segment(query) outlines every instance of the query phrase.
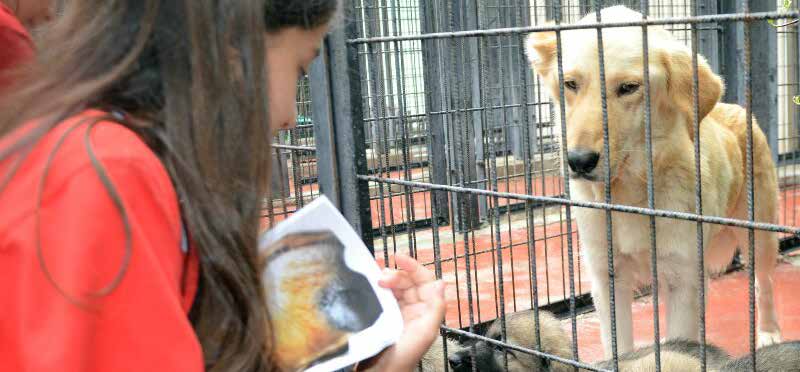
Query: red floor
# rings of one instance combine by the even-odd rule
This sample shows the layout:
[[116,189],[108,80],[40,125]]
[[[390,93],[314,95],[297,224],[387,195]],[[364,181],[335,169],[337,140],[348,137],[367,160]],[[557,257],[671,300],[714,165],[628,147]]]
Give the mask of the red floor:
[[[538,295],[540,306],[565,298],[565,290],[569,288],[567,261],[566,234],[559,223],[553,223],[546,228],[539,226],[533,231],[535,243],[531,245],[535,252]],[[528,229],[515,229],[501,233],[501,240],[504,247],[514,244],[514,249],[504,249],[502,253],[503,283],[503,293],[506,312],[530,308],[532,295],[531,260],[529,260]],[[469,243],[469,251],[478,253],[469,255],[474,314],[476,322],[497,318],[497,306],[500,289],[496,282],[499,268],[496,250],[491,250],[493,237],[489,234],[470,236]],[[446,296],[448,303],[448,324],[452,326],[465,326],[468,321],[469,308],[467,284],[467,259],[464,255],[464,244],[458,241],[453,245],[451,231],[448,227],[440,230],[441,238],[440,246],[443,277],[448,286]],[[580,270],[578,249],[576,243],[574,253],[575,280],[576,294],[588,291],[588,283]],[[434,261],[433,250],[420,244],[417,248],[417,257],[422,262],[428,263]],[[382,252],[377,252],[377,261],[383,266],[384,260]],[[405,240],[400,236],[399,241]],[[459,259],[453,260],[454,255]]]
[[[712,281],[708,294],[709,302],[706,313],[707,341],[721,347],[732,355],[737,356],[749,353],[749,335],[748,282],[746,272],[736,272]],[[800,280],[800,267],[782,263],[777,270],[775,278],[775,301],[784,340],[795,340],[800,339],[800,297],[796,295]],[[596,361],[602,359],[603,353],[600,343],[599,322],[594,313],[578,320],[578,347],[580,359],[587,361]],[[635,302],[633,309],[634,327],[634,337],[636,346],[645,346],[653,343],[653,311],[652,298],[648,296]],[[663,303],[659,305],[660,335],[664,338],[664,308]],[[565,331],[569,330],[570,324],[565,322]]]
[[[713,280],[708,294],[709,304],[707,311],[707,340],[722,347],[735,356],[748,351],[747,279],[744,272],[737,272]],[[566,226],[559,223],[552,223],[546,228],[539,226],[534,230],[539,306],[568,297],[569,285],[566,260]],[[496,318],[499,295],[497,255],[491,231],[469,237],[469,251],[478,253],[470,256],[473,314],[475,323]],[[505,222],[500,233],[503,247],[514,245],[513,249],[503,249],[503,295],[506,312],[520,311],[531,308],[532,289],[528,256],[528,228],[507,229]],[[446,296],[448,303],[446,322],[449,326],[460,327],[468,325],[469,310],[467,297],[466,262],[463,243],[458,233],[454,244],[450,227],[440,228],[440,238],[443,278],[448,285]],[[780,265],[775,278],[776,304],[785,340],[800,338],[800,297],[793,294],[800,285],[800,268],[785,263]],[[603,358],[599,335],[599,324],[593,312],[579,318],[579,355],[583,361],[595,361]],[[651,297],[646,297],[634,302],[635,341],[637,345],[651,345],[653,337],[653,315]],[[781,194],[780,224],[799,226],[797,218],[800,211],[800,191],[788,190]],[[587,293],[590,285],[582,273],[576,233],[574,258],[576,294]],[[426,241],[417,241],[418,258],[424,262],[434,262],[432,248]],[[429,211],[423,203],[427,199],[415,198],[415,209],[418,217],[421,211]],[[395,222],[404,220],[404,208],[394,207]],[[395,206],[404,207],[404,197],[396,197]],[[398,242],[403,244],[407,239],[404,234],[398,234]],[[662,338],[664,324],[663,303],[661,309]],[[373,204],[373,223],[377,223],[376,209]],[[379,264],[383,264],[382,252],[377,252]],[[417,240],[424,234],[420,230],[417,234]],[[564,323],[566,331],[570,323]],[[548,188],[547,193],[557,190]]]

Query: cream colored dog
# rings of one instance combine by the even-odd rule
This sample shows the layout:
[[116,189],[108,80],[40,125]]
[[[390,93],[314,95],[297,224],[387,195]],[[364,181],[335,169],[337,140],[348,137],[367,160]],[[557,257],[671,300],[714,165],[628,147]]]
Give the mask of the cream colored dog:
[[[745,167],[746,145],[746,113],[741,106],[719,103],[724,87],[702,56],[698,57],[700,139],[694,138],[693,73],[691,50],[661,28],[649,27],[649,70],[651,93],[655,205],[657,209],[695,213],[695,171],[694,142],[700,141],[703,215],[748,219]],[[603,29],[612,203],[647,207],[647,156],[645,144],[645,110],[642,33],[641,27]],[[597,29],[563,31],[561,35],[567,133],[566,138],[572,197],[577,200],[605,202],[605,163]],[[667,338],[698,339],[700,277],[695,222],[658,217],[656,221],[658,270],[661,296],[666,302]],[[612,218],[618,351],[622,353],[633,350],[632,305],[634,287],[651,279],[649,216],[613,212]],[[601,322],[602,340],[607,357],[611,355],[611,337],[606,212],[602,210],[575,208],[584,257],[592,285],[592,294]],[[759,344],[764,345],[779,341],[780,333],[773,302],[772,276],[778,251],[777,235],[756,230],[755,243]],[[753,151],[755,190],[755,218],[758,222],[777,222],[777,180],[775,167],[764,135],[754,122],[753,129]],[[706,281],[710,273],[721,271],[729,264],[738,246],[747,260],[748,233],[746,229],[732,228],[707,223],[703,225]],[[556,104],[554,121],[560,130],[559,86],[556,33],[538,32],[530,35],[526,47],[531,63]],[[623,22],[641,20],[641,14],[621,6],[614,6],[601,11],[602,22]],[[578,22],[582,24],[596,23],[596,16],[593,12]]]

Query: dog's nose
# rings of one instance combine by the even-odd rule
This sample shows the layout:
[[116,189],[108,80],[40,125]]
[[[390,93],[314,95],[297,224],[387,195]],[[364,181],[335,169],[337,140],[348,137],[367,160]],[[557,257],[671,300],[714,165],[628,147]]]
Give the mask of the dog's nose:
[[599,153],[589,150],[581,149],[577,149],[568,152],[568,162],[571,169],[576,173],[587,174],[593,171],[597,166],[599,158]]
[[457,371],[464,370],[467,365],[467,361],[465,357],[460,353],[456,353],[448,355],[448,362],[450,367],[453,371]]

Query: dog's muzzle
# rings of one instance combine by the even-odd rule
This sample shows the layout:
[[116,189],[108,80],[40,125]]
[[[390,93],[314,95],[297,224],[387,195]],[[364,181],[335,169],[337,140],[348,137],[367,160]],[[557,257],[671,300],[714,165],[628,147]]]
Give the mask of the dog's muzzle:
[[568,151],[567,158],[571,173],[572,178],[577,179],[582,179],[592,181],[596,181],[596,177],[591,174],[596,168],[599,162],[600,154],[594,151],[583,149],[576,149]]

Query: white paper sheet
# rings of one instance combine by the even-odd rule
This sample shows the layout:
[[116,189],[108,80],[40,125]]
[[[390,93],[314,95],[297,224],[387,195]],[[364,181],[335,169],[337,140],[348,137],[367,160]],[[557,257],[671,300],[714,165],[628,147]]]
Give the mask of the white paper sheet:
[[328,199],[322,196],[277,225],[261,237],[259,244],[261,254],[266,266],[262,276],[266,289],[268,306],[276,340],[276,362],[289,370],[305,370],[309,372],[326,372],[335,371],[371,357],[397,341],[404,327],[399,307],[391,291],[378,286],[380,268],[358,235]]

